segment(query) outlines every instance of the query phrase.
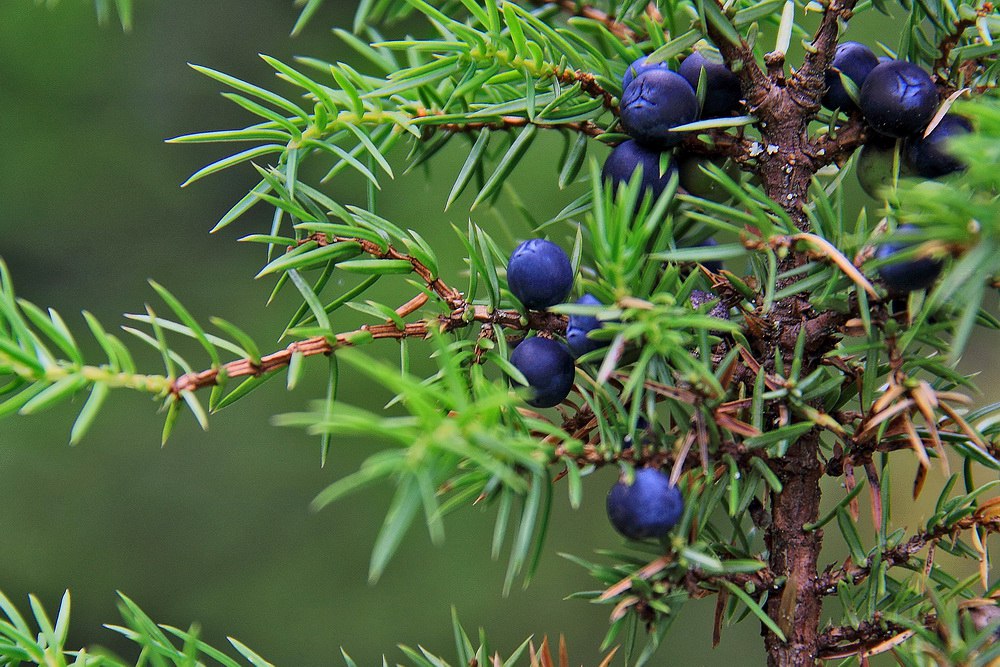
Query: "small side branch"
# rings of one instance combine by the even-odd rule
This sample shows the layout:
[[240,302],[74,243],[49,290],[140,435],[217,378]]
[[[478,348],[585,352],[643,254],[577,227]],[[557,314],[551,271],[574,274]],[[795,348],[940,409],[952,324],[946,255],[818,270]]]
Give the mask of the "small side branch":
[[615,116],[619,116],[619,108],[617,98],[608,91],[603,88],[592,73],[567,68],[555,73],[556,78],[563,84],[570,85],[579,84],[583,92],[596,99],[601,99],[605,108],[612,112]]
[[825,89],[825,76],[832,62],[839,36],[839,23],[848,21],[852,15],[856,0],[828,0],[828,5],[819,26],[814,34],[811,46],[805,57],[802,68],[792,75],[790,87],[794,93],[791,98],[807,112],[812,113],[819,109],[820,101]]
[[[605,129],[592,121],[561,123],[548,123],[533,121],[527,118],[518,116],[502,116],[498,120],[484,121],[435,123],[431,122],[421,123],[421,127],[434,131],[454,133],[477,132],[485,129],[507,131],[534,125],[540,129],[559,130],[567,130],[584,134],[590,137],[597,137],[605,133]],[[418,114],[418,118],[433,118],[432,114]]]
[[[173,380],[168,387],[169,393],[177,396],[186,391],[194,391],[219,384],[220,378],[259,377],[288,366],[296,353],[303,356],[328,355],[340,347],[351,346],[363,341],[382,339],[426,338],[434,330],[445,332],[452,331],[478,323],[490,327],[500,325],[506,329],[523,331],[536,330],[560,333],[565,331],[566,317],[550,313],[530,310],[526,316],[515,310],[491,310],[483,305],[468,304],[462,293],[446,284],[425,265],[414,257],[400,252],[390,245],[384,247],[372,241],[349,237],[332,237],[322,233],[315,233],[300,242],[312,241],[321,246],[345,242],[357,243],[365,253],[377,258],[409,261],[412,271],[423,280],[429,289],[451,308],[450,314],[408,323],[401,327],[394,322],[366,325],[352,331],[319,336],[292,343],[284,349],[262,357],[258,363],[251,359],[240,359],[215,368],[185,374]],[[402,317],[412,314],[427,302],[427,294],[421,293],[398,308],[396,312]]]
[[823,660],[842,659],[860,655],[864,657],[875,655],[896,646],[910,637],[912,633],[902,626],[884,620],[880,612],[875,612],[871,621],[861,621],[856,628],[852,626],[841,626],[830,628],[823,632],[818,639],[819,650],[818,657]]
[[561,10],[570,15],[584,17],[601,23],[614,35],[620,40],[633,42],[638,41],[639,35],[627,25],[617,20],[613,15],[593,6],[579,3],[574,0],[531,0],[537,6],[543,6],[551,4],[558,6]]
[[852,116],[846,123],[838,128],[835,135],[822,135],[813,141],[807,152],[812,161],[815,168],[819,169],[830,164],[842,165],[856,150],[864,145],[869,138],[867,127],[860,116]]
[[[951,52],[958,44],[966,30],[976,25],[977,18],[968,18],[956,21],[952,32],[942,40],[938,47],[940,54],[933,64],[932,73],[939,85],[946,85],[950,76],[950,60]],[[988,16],[994,9],[993,3],[987,2],[977,11],[977,17]]]
[[[886,550],[881,553],[880,561],[890,567],[897,567],[906,565],[914,555],[927,546],[961,531],[981,527],[990,532],[1000,532],[1000,516],[978,512],[947,526],[939,526],[915,535],[905,542]],[[824,573],[817,578],[815,588],[819,595],[832,595],[836,593],[838,582],[849,580],[857,585],[870,575],[874,559],[870,558],[863,564],[848,563],[838,569]]]
[[[739,75],[743,94],[749,105],[752,114],[756,107],[762,104],[772,90],[773,85],[771,81],[760,67],[754,56],[753,51],[747,42],[741,38],[738,43],[734,43],[709,20],[706,29],[713,42],[719,49],[727,65]],[[719,12],[723,12],[722,6],[715,0],[705,0],[717,4]]]

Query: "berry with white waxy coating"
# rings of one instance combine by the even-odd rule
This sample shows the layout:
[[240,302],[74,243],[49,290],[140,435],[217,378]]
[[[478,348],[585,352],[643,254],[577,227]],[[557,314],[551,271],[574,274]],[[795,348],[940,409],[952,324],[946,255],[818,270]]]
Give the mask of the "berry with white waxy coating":
[[693,90],[697,91],[701,72],[705,72],[706,81],[704,102],[701,107],[700,118],[707,119],[729,116],[739,108],[742,93],[738,76],[734,73],[719,59],[707,57],[700,51],[695,51],[682,62],[677,71],[689,83]]
[[[589,338],[587,334],[602,327],[602,322],[594,315],[569,315],[566,332],[567,344],[573,354],[578,357],[606,346],[608,341],[600,341]],[[597,298],[588,293],[575,302],[579,305],[603,305]]]
[[669,65],[664,61],[653,63],[648,63],[648,56],[642,56],[632,62],[627,68],[622,79],[622,90],[624,91],[635,78],[635,77],[644,72],[653,69],[658,69],[669,70]]
[[[653,199],[658,198],[667,187],[672,176],[677,173],[676,161],[670,156],[658,150],[645,148],[633,140],[628,140],[615,147],[606,160],[602,169],[602,179],[612,182],[614,190],[631,179],[636,170],[641,166],[641,189],[652,194]],[[661,174],[661,163],[666,165]]]
[[[940,261],[927,256],[915,258],[882,266],[879,270],[879,274],[890,293],[905,293],[926,288],[933,284],[941,272],[944,264]],[[875,256],[878,260],[886,259],[916,244],[916,241],[910,242],[905,241],[905,236],[913,236],[919,233],[919,228],[913,225],[900,225],[895,235],[898,240],[880,245]]]
[[507,271],[508,284],[512,293],[528,309],[544,309],[564,301],[572,288],[573,274],[571,262],[566,253],[556,244],[544,239],[531,239],[519,245],[510,256]]
[[852,100],[841,79],[841,75],[850,79],[859,90],[870,72],[879,64],[879,60],[869,47],[857,42],[847,41],[839,44],[836,49],[834,58],[826,75],[825,82],[827,91],[822,99],[822,105],[830,109],[840,109],[844,111],[849,111],[857,108],[857,104]]
[[551,339],[535,337],[524,340],[516,347],[510,357],[511,363],[524,375],[532,394],[527,400],[530,405],[540,408],[552,407],[562,402],[568,395],[573,385],[575,370],[573,358],[564,345]]
[[630,486],[624,479],[618,481],[608,493],[606,505],[608,516],[614,528],[624,536],[635,540],[664,537],[677,523],[683,514],[684,500],[680,490],[670,484],[669,477],[661,471],[650,468],[636,469],[633,482]]
[[965,169],[963,162],[949,153],[947,146],[949,139],[972,132],[972,125],[966,118],[953,114],[946,114],[928,136],[924,137],[918,135],[909,139],[906,143],[906,159],[915,174],[924,178],[936,178]]
[[937,90],[929,74],[919,66],[905,61],[892,61],[878,65],[869,73],[860,90],[859,105],[869,126],[879,133],[898,138],[902,138],[922,131],[932,119],[938,104]]
[[624,91],[620,105],[620,116],[623,129],[635,140],[645,146],[663,149],[672,147],[683,139],[684,133],[670,132],[671,128],[691,123],[697,119],[699,111],[697,98],[694,91],[684,78],[672,71],[661,69],[650,69],[638,75]]

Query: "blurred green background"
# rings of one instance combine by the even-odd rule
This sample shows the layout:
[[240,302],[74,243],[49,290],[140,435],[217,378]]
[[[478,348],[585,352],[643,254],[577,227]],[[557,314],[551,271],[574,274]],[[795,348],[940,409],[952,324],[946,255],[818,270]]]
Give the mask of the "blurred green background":
[[[270,426],[270,415],[301,409],[321,393],[321,368],[313,368],[310,381],[288,394],[278,381],[214,418],[207,434],[185,417],[166,448],[158,447],[161,418],[146,397],[118,391],[81,446],[65,444],[79,402],[43,415],[0,422],[0,589],[20,604],[34,591],[53,609],[65,587],[73,591],[75,643],[103,644],[130,656],[129,645],[99,625],[118,621],[114,590],[126,592],[158,621],[185,627],[196,620],[211,643],[231,634],[280,665],[338,665],[341,645],[362,664],[374,664],[399,641],[451,655],[450,605],[471,629],[486,625],[497,648],[506,654],[529,634],[567,635],[574,664],[595,664],[609,609],[561,598],[594,585],[581,569],[558,556],[559,551],[590,557],[596,549],[622,546],[604,518],[603,499],[614,472],[601,470],[588,484],[583,508],[572,512],[560,487],[547,553],[532,587],[500,597],[505,563],[488,560],[493,513],[469,509],[450,517],[445,546],[433,547],[420,527],[413,530],[383,579],[372,587],[366,582],[369,552],[390,496],[385,490],[368,491],[314,515],[307,504],[325,484],[355,469],[376,443],[338,442],[325,469],[320,468],[317,442],[300,432]],[[214,176],[181,191],[178,184],[231,147],[165,145],[163,139],[188,132],[244,126],[249,116],[218,96],[221,86],[187,68],[187,61],[209,66],[264,85],[273,85],[273,71],[255,56],[261,51],[288,62],[294,54],[357,61],[326,28],[350,25],[354,5],[330,0],[301,38],[288,38],[297,13],[290,0],[180,0],[137,3],[136,29],[130,34],[95,24],[92,3],[66,0],[52,11],[27,0],[5,0],[0,6],[0,244],[21,296],[59,310],[85,340],[80,308],[88,309],[111,329],[154,297],[146,278],[166,284],[200,319],[217,314],[245,328],[261,342],[274,341],[295,304],[287,299],[263,309],[272,283],[252,280],[263,259],[259,249],[232,242],[243,234],[267,227],[264,206],[218,236],[206,232],[256,180],[249,165]],[[379,213],[426,236],[444,259],[443,275],[459,276],[460,248],[447,223],[466,224],[468,197],[446,215],[442,206],[462,154],[453,146],[429,174],[411,174],[385,187]],[[690,603],[660,656],[660,664],[755,664],[763,661],[757,627],[750,621],[725,631],[720,648],[710,651],[712,601]],[[555,190],[552,155],[560,143],[543,139],[513,181],[526,206],[543,218],[571,199]],[[477,212],[472,216],[505,243],[530,229],[522,220]],[[388,396],[350,375],[340,386],[353,399],[379,406]],[[363,203],[364,185],[349,174],[327,186],[341,202]],[[977,340],[968,357],[992,360],[992,349]],[[905,462],[898,498],[902,506],[913,466]],[[135,346],[147,369],[157,373],[158,357]],[[916,505],[899,523],[914,526],[924,506]],[[996,387],[991,364],[982,386]]]

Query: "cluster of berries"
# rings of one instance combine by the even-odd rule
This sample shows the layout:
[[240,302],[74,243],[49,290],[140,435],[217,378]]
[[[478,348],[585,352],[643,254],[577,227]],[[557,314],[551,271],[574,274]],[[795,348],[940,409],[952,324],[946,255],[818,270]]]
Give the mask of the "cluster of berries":
[[[741,91],[738,77],[714,55],[696,51],[685,59],[674,73],[665,62],[649,63],[645,56],[634,61],[627,69],[623,77],[623,93],[620,104],[621,128],[632,138],[615,147],[604,164],[603,177],[617,186],[628,181],[638,167],[642,166],[642,188],[656,198],[664,191],[673,175],[678,174],[681,186],[693,194],[715,200],[725,194],[718,192],[713,182],[705,178],[700,167],[707,159],[681,153],[675,160],[671,151],[684,137],[684,133],[672,130],[698,120],[729,116],[740,107]],[[696,91],[703,80],[704,99],[700,104]]]
[[[666,188],[676,173],[682,187],[694,194],[711,199],[725,198],[700,169],[706,159],[686,154],[676,159],[672,152],[684,135],[671,129],[699,120],[730,115],[739,108],[741,93],[738,78],[720,60],[697,52],[685,58],[676,74],[664,63],[649,63],[645,56],[631,63],[622,79],[621,124],[631,138],[616,147],[605,161],[602,176],[615,187],[630,180],[636,170],[641,168],[641,189],[656,199]],[[574,374],[574,358],[599,349],[607,343],[588,336],[603,325],[596,316],[571,315],[568,321],[565,345],[548,338],[532,337],[521,342],[511,356],[511,362],[524,375],[533,393],[527,402],[536,407],[550,407],[561,403],[571,390]],[[664,473],[652,468],[637,469],[631,485],[624,478],[615,484],[607,497],[607,511],[612,524],[624,536],[634,539],[662,537],[677,523],[683,513],[683,496]],[[564,301],[571,290],[573,279],[571,263],[563,250],[549,241],[533,239],[521,244],[510,257],[507,276],[511,291],[528,309],[543,309]],[[717,298],[710,293],[696,290],[690,298],[695,309]],[[575,303],[594,307],[602,303],[589,293]],[[729,317],[725,306],[717,305],[710,312],[715,317]],[[705,267],[719,272],[722,263],[710,262]],[[701,104],[698,97],[699,82],[705,95]],[[701,245],[715,245],[710,238]]]
[[[547,337],[535,336],[521,341],[510,356],[511,363],[524,375],[531,391],[528,403],[536,408],[552,407],[562,402],[571,390],[575,373],[574,357],[600,348],[605,343],[590,338],[587,334],[601,327],[601,322],[594,316],[574,315],[569,318],[566,337],[567,345]],[[632,485],[623,477],[613,486],[607,497],[607,511],[612,524],[624,536],[634,539],[657,538],[666,535],[682,516],[684,503],[682,494],[661,471],[650,468],[636,469]],[[565,301],[573,286],[573,271],[569,257],[558,245],[543,239],[531,239],[519,245],[509,259],[507,273],[508,284],[513,295],[528,309],[541,310]],[[714,298],[709,293],[697,291],[692,294],[692,303],[697,307]],[[586,305],[602,305],[593,295],[586,294],[576,303]]]
[[[655,199],[663,193],[676,173],[683,188],[706,199],[720,198],[700,169],[706,158],[673,153],[685,133],[672,130],[702,119],[731,116],[742,104],[739,78],[720,61],[697,51],[685,59],[675,73],[664,62],[650,63],[645,56],[633,62],[624,73],[620,125],[631,138],[617,146],[606,160],[601,174],[615,188],[629,181],[637,169],[641,169],[641,189]],[[861,114],[874,133],[859,157],[858,174],[863,186],[871,195],[890,178],[897,140],[901,140],[907,170],[921,177],[934,178],[963,169],[963,165],[945,151],[948,138],[971,131],[969,121],[957,115],[945,115],[929,133],[925,132],[938,107],[938,92],[930,75],[916,64],[877,57],[868,47],[853,41],[838,45],[826,82],[827,89],[821,103],[829,109]],[[522,340],[511,356],[511,363],[523,374],[531,390],[529,405],[542,408],[561,404],[573,386],[575,359],[607,344],[588,335],[603,325],[596,316],[574,315],[569,317],[565,344],[540,335]],[[630,482],[624,474],[608,493],[607,512],[614,529],[630,539],[663,538],[683,515],[684,498],[665,473],[654,468],[637,468]],[[511,291],[527,309],[540,310],[564,302],[573,287],[573,269],[567,254],[550,240],[534,239],[522,243],[510,257],[507,276]],[[940,274],[942,263],[926,256],[886,264],[879,272],[890,292],[903,293],[928,287]],[[912,246],[920,230],[905,224],[897,230],[896,241],[880,245],[875,256],[884,261]],[[695,289],[690,300],[696,309],[717,299],[715,295]],[[719,303],[709,312],[713,317],[728,318],[728,310]],[[602,305],[592,294],[585,294],[576,304]],[[708,267],[718,272],[721,263]],[[714,245],[712,238],[702,245]]]
[[[860,113],[874,133],[858,155],[857,174],[862,188],[873,197],[893,180],[897,140],[902,140],[900,174],[936,178],[964,169],[964,165],[947,151],[947,141],[953,137],[971,132],[972,126],[966,118],[953,114],[943,115],[930,132],[926,132],[939,106],[938,91],[930,74],[916,64],[877,56],[865,45],[850,41],[839,44],[826,79],[827,91],[822,101],[827,108]],[[941,262],[925,257],[918,257],[910,260],[893,262],[880,269],[880,275],[890,292],[902,293],[930,287],[943,269]],[[912,246],[904,237],[917,235],[918,229],[904,224],[896,231],[900,241],[881,245],[876,254],[877,259],[888,259]],[[847,90],[845,79],[857,90],[856,96]]]

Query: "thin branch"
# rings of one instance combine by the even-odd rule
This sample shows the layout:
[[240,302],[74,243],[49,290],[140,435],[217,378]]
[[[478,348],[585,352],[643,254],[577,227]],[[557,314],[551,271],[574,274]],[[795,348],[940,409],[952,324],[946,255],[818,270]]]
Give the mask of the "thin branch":
[[417,118],[431,119],[430,122],[420,123],[421,127],[450,133],[477,132],[485,129],[506,131],[533,125],[542,129],[561,130],[568,130],[581,133],[591,137],[601,136],[606,130],[592,121],[561,123],[549,123],[534,121],[524,117],[516,116],[501,116],[499,120],[481,121],[433,123],[433,115],[424,111],[417,114]]
[[814,166],[817,170],[829,164],[836,164],[840,166],[859,148],[867,142],[869,135],[867,126],[860,115],[852,115],[844,125],[838,127],[835,135],[824,134],[816,138],[806,150],[807,155],[812,159]]
[[[450,314],[405,324],[402,328],[391,322],[363,326],[351,331],[314,337],[292,343],[284,349],[262,357],[259,364],[250,359],[240,359],[215,368],[184,374],[170,382],[169,392],[175,396],[218,384],[220,378],[259,377],[288,366],[293,356],[299,354],[304,356],[329,355],[339,348],[354,345],[361,341],[384,339],[425,338],[434,330],[448,332],[478,323],[491,326],[500,325],[507,329],[523,331],[534,330],[562,333],[565,329],[566,317],[551,313],[538,311],[529,311],[526,316],[516,310],[491,310],[483,305],[469,304],[461,293],[437,278],[429,268],[414,257],[400,252],[391,246],[383,247],[369,240],[347,237],[331,237],[318,232],[305,238],[300,242],[313,241],[322,246],[333,243],[350,242],[359,244],[363,251],[379,259],[405,260],[411,263],[413,273],[422,278],[429,289],[451,308]],[[427,302],[426,294],[420,294],[398,308],[397,313],[401,316],[412,314]]]
[[903,626],[884,620],[881,612],[875,612],[871,621],[861,621],[857,627],[851,626],[839,626],[827,629],[818,637],[818,658],[825,660],[847,658],[868,652],[908,631]]
[[[938,58],[933,63],[931,71],[938,84],[947,84],[949,77],[948,72],[942,75],[941,72],[948,70],[950,66],[949,61],[952,50],[956,47],[967,29],[976,25],[976,19],[972,18],[961,19],[954,23],[954,30],[946,37],[942,41],[938,47],[940,54]],[[978,10],[977,17],[985,15],[984,10],[988,11],[984,6]]]
[[832,62],[839,36],[839,23],[848,21],[852,15],[856,0],[830,0],[814,36],[801,68],[792,74],[789,87],[792,93],[792,99],[806,111],[812,113],[819,109],[821,99],[825,90],[825,76]]
[[[770,93],[773,87],[772,82],[761,69],[754,56],[753,51],[747,42],[741,38],[738,44],[733,44],[710,20],[705,27],[711,40],[719,49],[727,66],[740,77],[742,92],[750,107],[750,112],[754,113],[755,107],[761,105]],[[706,2],[716,2],[720,12],[724,12],[722,6],[715,0],[706,0]]]
[[616,116],[619,116],[619,109],[616,97],[608,91],[603,88],[592,73],[567,68],[555,73],[556,78],[562,83],[568,85],[579,84],[582,91],[596,99],[602,99],[604,106]]
[[579,3],[574,0],[531,0],[535,6],[557,5],[562,11],[572,16],[578,16],[590,19],[601,23],[614,35],[621,40],[634,42],[638,41],[639,35],[627,25],[619,21],[612,15],[593,6]]
[[[939,526],[915,535],[905,542],[882,552],[878,562],[884,563],[889,567],[905,566],[914,555],[927,546],[961,531],[979,527],[985,528],[989,532],[1000,532],[1000,517],[992,514],[984,514],[976,513],[947,526]],[[872,566],[875,561],[874,557],[869,557],[865,563],[858,565],[849,561],[841,568],[823,573],[815,581],[815,591],[821,595],[832,595],[836,593],[838,583],[847,579],[857,585],[870,575]]]

